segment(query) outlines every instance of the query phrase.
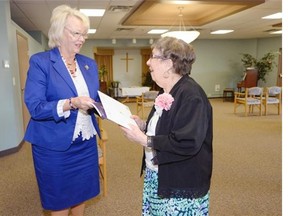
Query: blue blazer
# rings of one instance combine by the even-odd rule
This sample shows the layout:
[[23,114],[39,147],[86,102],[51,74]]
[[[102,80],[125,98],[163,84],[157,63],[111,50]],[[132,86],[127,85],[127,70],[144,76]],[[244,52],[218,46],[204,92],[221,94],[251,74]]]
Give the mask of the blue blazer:
[[[67,71],[65,64],[63,62],[58,48],[55,48],[48,51],[35,54],[30,58],[30,66],[27,74],[27,78],[25,87],[24,98],[27,107],[31,116],[24,138],[27,141],[33,144],[41,146],[48,149],[60,151],[68,149],[72,142],[72,139],[75,127],[78,110],[71,110],[71,114],[67,119],[64,117],[59,117],[57,113],[57,104],[60,99],[68,99],[72,97],[78,97],[77,92],[71,77]],[[91,99],[99,101],[97,90],[99,89],[98,69],[95,61],[92,59],[79,54],[76,54],[77,61],[87,85]],[[91,112],[92,121],[97,132],[99,134],[99,128],[94,113]]]

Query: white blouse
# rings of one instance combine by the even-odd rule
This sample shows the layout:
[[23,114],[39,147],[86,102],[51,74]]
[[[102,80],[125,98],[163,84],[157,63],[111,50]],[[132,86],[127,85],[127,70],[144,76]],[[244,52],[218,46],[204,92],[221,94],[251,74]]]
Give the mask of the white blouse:
[[[86,111],[79,109],[76,121],[76,125],[74,131],[72,142],[82,133],[82,136],[83,140],[88,140],[95,135],[96,135],[96,131],[93,124],[91,116]],[[76,77],[72,77],[71,73],[69,71],[67,67],[67,71],[70,75],[73,81],[77,91],[79,97],[80,96],[90,96],[89,93],[88,88],[85,81],[77,61],[76,62],[76,69],[77,67],[76,74],[75,72]],[[63,108],[64,104],[67,99],[63,99],[65,100],[60,100],[57,105],[57,111],[59,116],[63,116],[67,119],[70,115],[70,110],[63,112]]]
[[[148,124],[147,129],[146,135],[149,136],[154,136],[155,134],[156,126],[159,119],[162,113],[162,110],[157,110],[157,108],[153,115]],[[145,147],[145,159],[146,167],[147,167],[152,170],[158,172],[158,165],[154,165],[152,162],[153,156],[154,158],[153,151],[154,151],[153,149],[149,147]]]

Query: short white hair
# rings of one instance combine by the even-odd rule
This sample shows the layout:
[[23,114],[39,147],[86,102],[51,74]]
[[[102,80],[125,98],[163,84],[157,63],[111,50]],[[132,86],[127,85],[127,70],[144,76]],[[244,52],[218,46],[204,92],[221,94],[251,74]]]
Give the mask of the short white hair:
[[89,31],[88,30],[90,26],[90,22],[88,17],[77,9],[71,7],[67,5],[61,5],[57,7],[52,11],[52,15],[50,21],[50,28],[48,34],[49,41],[47,45],[51,48],[58,47],[60,46],[60,40],[63,34],[67,19],[70,15],[76,17],[83,22],[83,24],[87,31]]

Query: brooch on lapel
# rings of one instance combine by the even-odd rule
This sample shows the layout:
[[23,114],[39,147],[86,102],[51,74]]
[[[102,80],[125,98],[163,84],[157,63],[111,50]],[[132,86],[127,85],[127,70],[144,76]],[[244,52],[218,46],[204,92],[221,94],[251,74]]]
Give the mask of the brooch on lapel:
[[90,66],[86,65],[84,66],[87,71],[89,68],[89,67]]

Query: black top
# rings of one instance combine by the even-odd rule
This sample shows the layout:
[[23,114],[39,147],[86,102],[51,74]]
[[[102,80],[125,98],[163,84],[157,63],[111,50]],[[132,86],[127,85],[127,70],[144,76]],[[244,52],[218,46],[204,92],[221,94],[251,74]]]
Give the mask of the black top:
[[[152,137],[152,144],[157,154],[158,166],[158,195],[165,198],[196,198],[203,197],[209,191],[212,172],[212,140],[213,136],[212,109],[211,105],[203,89],[189,76],[185,74],[172,89],[170,93],[174,99],[170,110],[166,111],[164,109],[156,127],[156,135]],[[154,106],[149,115],[147,122],[151,119],[155,110]],[[143,159],[143,168],[146,162]],[[159,94],[163,93],[162,89]]]

